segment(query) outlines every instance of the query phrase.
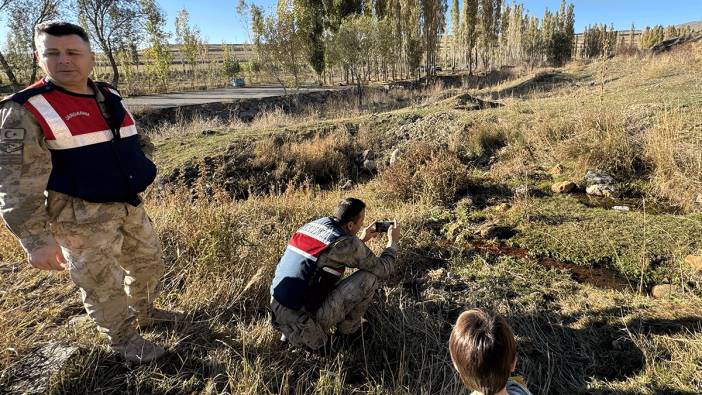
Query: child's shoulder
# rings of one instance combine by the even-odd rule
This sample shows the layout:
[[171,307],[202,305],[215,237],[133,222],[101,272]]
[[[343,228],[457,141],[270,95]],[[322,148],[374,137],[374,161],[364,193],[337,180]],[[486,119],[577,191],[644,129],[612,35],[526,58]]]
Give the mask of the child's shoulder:
[[524,382],[523,378],[518,376],[509,378],[506,387],[507,393],[510,395],[532,395]]

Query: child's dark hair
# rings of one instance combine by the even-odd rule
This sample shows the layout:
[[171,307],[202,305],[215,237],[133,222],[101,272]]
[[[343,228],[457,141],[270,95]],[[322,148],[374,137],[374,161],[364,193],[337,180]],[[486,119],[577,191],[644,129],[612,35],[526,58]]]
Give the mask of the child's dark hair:
[[345,198],[337,204],[334,216],[338,223],[341,225],[354,221],[356,221],[363,210],[366,206],[364,202],[358,199],[354,198]]
[[505,388],[516,357],[516,343],[512,330],[503,317],[493,316],[480,309],[473,309],[462,313],[458,318],[450,336],[449,347],[452,361],[463,382],[469,389],[480,392],[486,395],[493,395]]

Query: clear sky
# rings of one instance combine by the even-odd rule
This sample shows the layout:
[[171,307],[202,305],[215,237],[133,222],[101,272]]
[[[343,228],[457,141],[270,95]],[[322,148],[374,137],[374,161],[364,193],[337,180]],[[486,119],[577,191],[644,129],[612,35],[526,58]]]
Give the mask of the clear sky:
[[[665,25],[685,23],[691,21],[702,20],[702,0],[574,0],[576,20],[576,31],[581,32],[586,25],[597,23],[613,23],[617,30],[629,29],[633,22],[637,28],[659,24]],[[235,8],[238,0],[158,0],[168,17],[168,29],[173,32],[175,17],[180,9],[186,7],[190,13],[192,23],[198,26],[204,38],[210,43],[233,42],[242,42],[248,39],[247,29],[243,21],[236,15]],[[557,11],[561,0],[525,0],[521,1],[532,14],[542,16],[545,8]],[[278,0],[254,0],[255,3],[267,10],[272,10]],[[0,21],[0,42],[4,45],[6,32],[5,21]],[[452,1],[448,0],[449,8]]]
[[[597,23],[613,23],[617,30],[629,29],[633,21],[637,28],[659,24],[666,25],[702,20],[702,0],[574,0],[576,20],[576,31],[581,32],[587,25]],[[192,22],[198,25],[205,38],[214,43],[223,42],[241,42],[247,39],[246,28],[235,12],[236,0],[160,0],[159,3],[169,17],[169,28],[173,29],[174,19],[179,9],[186,7],[190,13]],[[560,5],[560,0],[525,0],[520,2],[534,15],[541,16],[546,8],[556,11]],[[254,2],[267,10],[273,9],[278,0],[255,0]],[[453,1],[448,0],[449,7]]]

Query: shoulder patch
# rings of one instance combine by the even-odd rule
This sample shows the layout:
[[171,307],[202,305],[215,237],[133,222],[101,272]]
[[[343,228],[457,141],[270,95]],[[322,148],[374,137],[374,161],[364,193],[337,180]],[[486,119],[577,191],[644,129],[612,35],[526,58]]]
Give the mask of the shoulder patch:
[[13,101],[19,104],[25,104],[30,98],[39,94],[48,92],[53,89],[52,85],[48,84],[43,86],[35,87],[31,87],[23,90],[7,97],[2,100],[2,102]]

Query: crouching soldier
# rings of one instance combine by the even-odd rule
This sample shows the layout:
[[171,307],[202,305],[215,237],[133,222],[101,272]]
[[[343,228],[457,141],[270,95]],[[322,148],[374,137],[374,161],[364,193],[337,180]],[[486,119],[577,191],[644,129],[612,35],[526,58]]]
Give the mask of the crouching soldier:
[[[373,224],[363,229],[359,238],[355,235],[362,229],[365,218],[365,205],[360,199],[346,198],[339,203],[334,216],[321,218],[305,225],[293,235],[277,267],[271,288],[272,300],[273,324],[294,347],[304,346],[317,351],[326,344],[331,327],[336,326],[338,334],[354,337],[362,332],[362,319],[381,280],[392,272],[397,252],[397,244],[400,238],[400,227],[395,221],[387,230],[388,244],[380,256],[376,256],[364,243],[380,234]],[[342,280],[345,268],[355,268],[360,269]]]

